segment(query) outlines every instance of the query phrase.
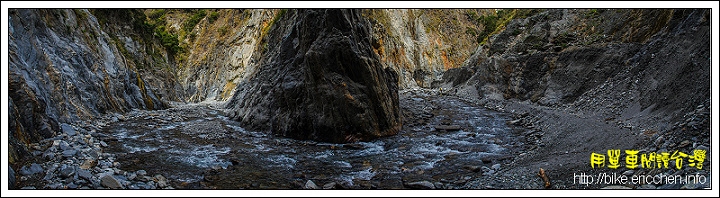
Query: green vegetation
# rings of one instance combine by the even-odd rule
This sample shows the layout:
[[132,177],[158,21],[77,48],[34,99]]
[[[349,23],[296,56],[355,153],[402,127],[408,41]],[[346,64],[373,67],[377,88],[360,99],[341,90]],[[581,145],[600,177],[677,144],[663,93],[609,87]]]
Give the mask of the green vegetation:
[[213,11],[213,13],[212,11],[208,17],[208,21],[209,23],[213,23],[214,21],[218,19],[219,15],[219,13],[215,11]]
[[265,26],[263,28],[261,32],[261,38],[263,38],[270,30],[273,26],[287,11],[287,9],[281,9],[269,23]]
[[466,29],[465,33],[468,34],[472,35],[473,36],[477,36],[478,34],[476,29],[471,27],[466,27]]
[[228,27],[227,26],[223,26],[219,28],[218,29],[219,34],[220,32],[220,36],[225,36],[223,35],[227,34],[228,30]]
[[190,17],[183,25],[183,27],[182,27],[185,32],[191,32],[196,25],[207,15],[205,10],[203,9],[202,9],[195,11]]
[[[530,16],[534,15],[543,11],[542,9],[501,9],[497,10],[493,13],[485,15],[480,15],[474,11],[470,11],[466,12],[467,17],[472,20],[477,22],[483,25],[484,29],[477,34],[477,41],[481,44],[485,44],[489,38],[491,36],[498,33],[504,28],[507,23],[513,19],[519,19],[526,18]],[[510,33],[515,36],[520,34],[519,30],[514,32]]]

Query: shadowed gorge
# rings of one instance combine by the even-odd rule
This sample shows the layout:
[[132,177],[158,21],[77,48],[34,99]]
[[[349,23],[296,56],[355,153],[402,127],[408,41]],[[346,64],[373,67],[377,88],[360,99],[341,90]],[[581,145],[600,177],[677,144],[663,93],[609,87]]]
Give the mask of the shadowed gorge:
[[[8,9],[8,137],[10,189],[544,189],[618,189],[700,189],[710,187],[711,50],[710,9]],[[690,167],[688,160],[681,168],[629,168],[622,153],[619,169],[590,167],[592,153],[607,154],[610,149],[637,150],[641,153],[681,152],[692,156],[702,149],[708,157]],[[678,183],[578,184],[573,175],[581,172],[586,174],[611,173],[628,176],[701,175],[709,182]]]

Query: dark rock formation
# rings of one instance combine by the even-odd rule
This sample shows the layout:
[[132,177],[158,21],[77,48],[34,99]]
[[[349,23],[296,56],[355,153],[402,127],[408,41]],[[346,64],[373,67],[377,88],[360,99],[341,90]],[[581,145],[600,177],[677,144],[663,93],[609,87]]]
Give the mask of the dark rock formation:
[[369,140],[377,137],[396,134],[401,126],[397,88],[397,74],[390,69],[384,69],[370,46],[369,24],[357,10],[291,10],[281,18],[270,32],[266,41],[268,46],[255,74],[238,86],[238,90],[230,100],[227,107],[232,110],[231,117],[253,129],[268,130],[276,134],[294,138],[333,142],[349,142],[359,140]]
[[[505,30],[491,37],[487,45],[479,47],[475,54],[466,62],[466,68],[454,69],[445,72],[442,81],[435,81],[434,86],[446,89],[454,89],[455,93],[469,97],[495,100],[512,99],[526,100],[545,106],[555,106],[568,105],[575,108],[599,113],[608,120],[621,119],[626,123],[662,131],[669,130],[674,127],[669,124],[687,119],[677,112],[689,112],[709,106],[710,88],[709,78],[710,70],[709,34],[709,9],[643,9],[639,10],[548,10],[524,19],[515,19],[509,22]],[[473,71],[472,77],[467,77]]]

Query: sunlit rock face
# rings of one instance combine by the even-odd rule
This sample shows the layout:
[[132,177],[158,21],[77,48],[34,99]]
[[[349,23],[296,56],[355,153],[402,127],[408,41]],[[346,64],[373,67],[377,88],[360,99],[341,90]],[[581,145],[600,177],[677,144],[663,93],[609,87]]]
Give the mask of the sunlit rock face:
[[121,28],[115,31],[100,25],[97,18],[87,10],[33,9],[14,9],[9,12],[8,68],[10,148],[11,158],[21,157],[26,144],[37,142],[61,133],[60,123],[68,123],[90,119],[107,112],[122,112],[133,108],[146,109],[161,109],[167,106],[153,91],[150,85],[147,86],[137,67],[142,61],[132,55],[144,53],[145,45],[153,45],[140,43],[134,31]]

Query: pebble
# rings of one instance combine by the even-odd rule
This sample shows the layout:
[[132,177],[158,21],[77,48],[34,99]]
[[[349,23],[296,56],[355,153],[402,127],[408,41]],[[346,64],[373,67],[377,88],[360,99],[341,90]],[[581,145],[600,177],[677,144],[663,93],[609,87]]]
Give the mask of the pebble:
[[135,180],[137,176],[137,174],[135,173],[129,173],[128,178],[127,176],[128,180]]
[[408,188],[417,189],[425,189],[423,190],[430,189],[436,189],[433,183],[432,183],[428,181],[419,181],[417,182],[411,182],[406,184],[406,185]]
[[111,175],[106,175],[100,178],[102,187],[105,187],[113,189],[122,189],[122,185],[120,183],[116,178]]
[[137,173],[136,174],[141,177],[145,176],[147,173],[145,170],[139,170],[135,172]]
[[33,190],[37,189],[33,186],[24,186],[26,187],[22,187],[21,190]]
[[86,160],[82,163],[80,167],[82,169],[86,169],[84,170],[90,169],[96,165],[98,163],[95,160],[89,159],[87,160]]
[[495,164],[490,167],[495,170],[499,170],[501,167],[501,165],[499,164]]
[[55,176],[53,172],[47,172],[43,179],[43,180],[48,181],[52,181],[52,180]]
[[319,189],[317,185],[311,180],[309,180],[305,183],[304,188],[305,189]]
[[685,140],[683,141],[679,144],[679,148],[682,148],[687,146],[691,144],[692,143],[688,140]]
[[163,176],[158,174],[158,175],[155,176],[155,179],[157,179],[157,186],[160,188],[164,188],[168,186],[167,181],[167,179]]
[[67,124],[62,124],[61,127],[64,133],[65,133],[69,136],[73,136],[77,133],[76,132],[73,128],[73,127]]
[[63,178],[68,178],[72,177],[75,173],[76,171],[74,166],[71,166],[63,168],[60,171],[60,176]]
[[23,166],[19,171],[21,175],[26,175],[24,176],[31,175],[42,172],[43,170],[43,169],[39,164],[33,163],[31,165],[27,166]]
[[493,170],[485,166],[482,166],[481,168],[483,172],[487,172],[491,170]]
[[328,183],[327,182],[324,186],[323,184],[323,189],[335,189],[337,184],[338,183],[332,182]]
[[63,156],[66,157],[70,157],[74,156],[77,152],[76,150],[69,149],[71,150],[66,150],[62,152]]
[[154,189],[157,187],[155,187],[156,185],[154,181],[148,181],[147,184],[147,189]]
[[77,173],[79,177],[88,181],[91,181],[92,177],[92,176],[91,172],[87,170],[79,169],[77,172]]
[[68,150],[73,148],[66,142],[65,141],[61,141],[58,147],[61,149],[59,150],[64,150],[62,151]]
[[51,160],[55,158],[55,153],[51,151],[47,151],[49,152],[45,152],[43,155],[43,159],[44,158],[48,160]]

